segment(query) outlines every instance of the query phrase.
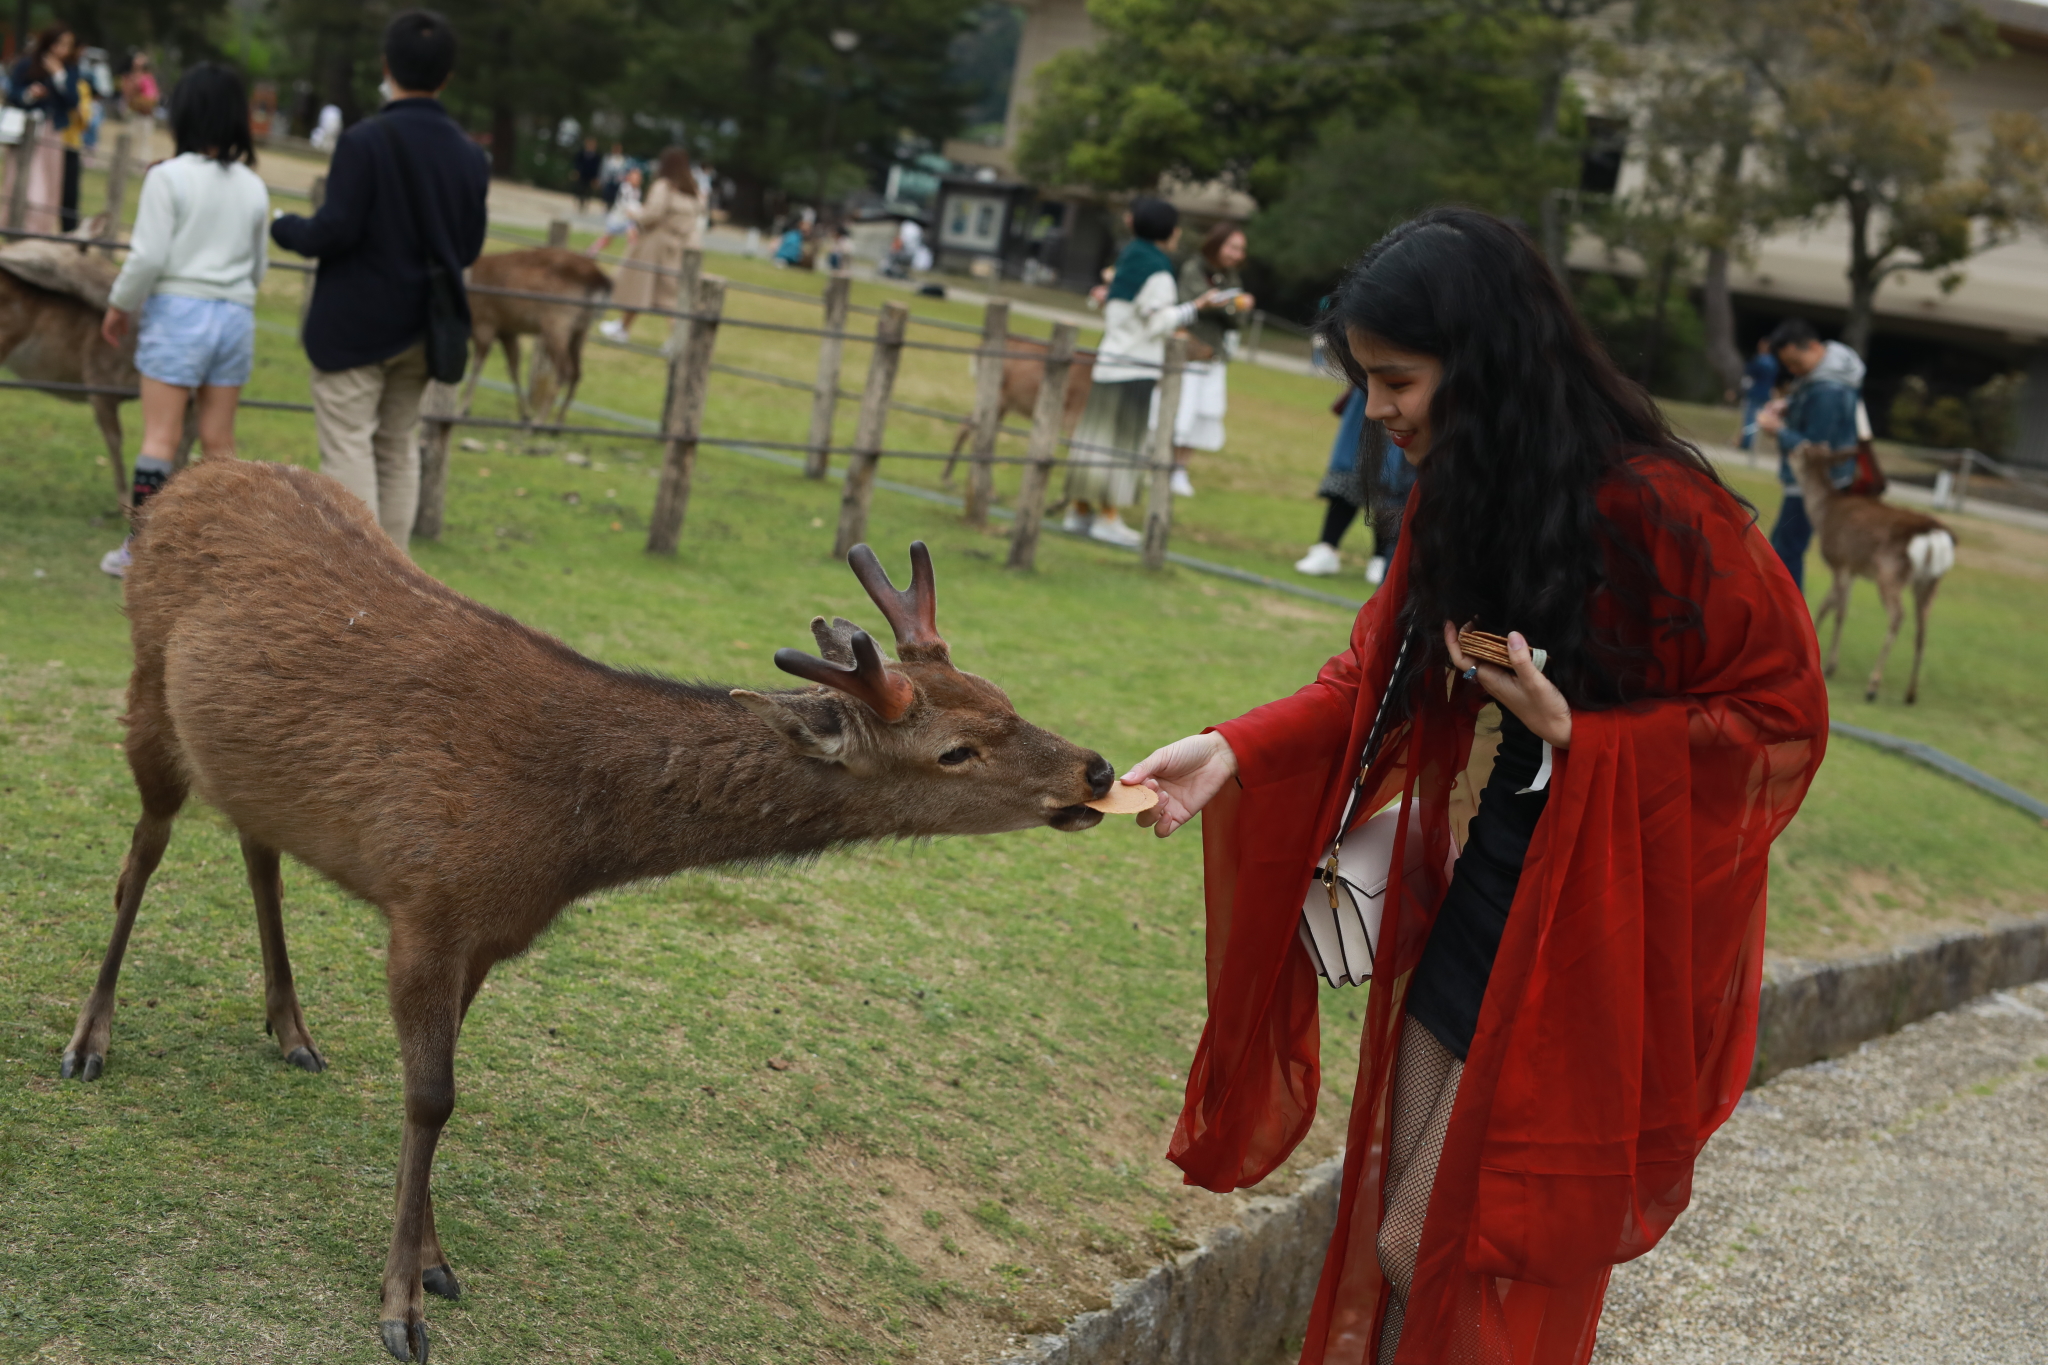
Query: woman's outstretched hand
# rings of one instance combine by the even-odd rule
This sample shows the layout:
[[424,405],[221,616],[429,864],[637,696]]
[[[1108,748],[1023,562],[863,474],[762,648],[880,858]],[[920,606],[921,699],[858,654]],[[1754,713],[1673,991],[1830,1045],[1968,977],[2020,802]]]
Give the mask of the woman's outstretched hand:
[[1473,660],[1459,648],[1457,628],[1447,621],[1443,627],[1446,644],[1454,668],[1463,672],[1477,665],[1476,680],[1499,704],[1516,715],[1535,735],[1558,750],[1569,749],[1572,721],[1569,705],[1555,686],[1537,668],[1526,639],[1518,632],[1510,632],[1507,638],[1512,669]]
[[1238,771],[1236,756],[1220,733],[1212,732],[1184,738],[1157,750],[1130,770],[1121,780],[1129,785],[1143,785],[1161,793],[1160,803],[1136,816],[1139,825],[1153,828],[1158,837],[1164,838],[1194,817]]

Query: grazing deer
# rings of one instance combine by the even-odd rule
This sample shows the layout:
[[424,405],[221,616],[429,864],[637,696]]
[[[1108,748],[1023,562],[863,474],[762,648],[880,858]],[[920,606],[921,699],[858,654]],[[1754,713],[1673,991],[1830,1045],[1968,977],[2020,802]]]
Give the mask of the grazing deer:
[[106,1063],[119,967],[147,881],[165,851],[176,812],[195,793],[238,828],[263,951],[266,1019],[287,1062],[314,1072],[325,1068],[296,998],[282,924],[280,854],[289,853],[381,910],[389,922],[386,985],[404,1068],[404,1123],[393,1236],[382,1282],[381,1341],[397,1359],[427,1360],[422,1290],[454,1299],[460,1289],[436,1236],[429,1185],[434,1149],[455,1102],[454,1053],[462,1021],[493,963],[522,953],[567,904],[598,889],[695,867],[793,857],[875,839],[1093,827],[1113,773],[1106,760],[1020,718],[996,685],[957,670],[935,625],[932,563],[922,543],[911,546],[912,586],[899,592],[865,545],[849,562],[895,634],[897,663],[848,620],[811,622],[822,657],[782,649],[776,666],[816,685],[796,690],[727,689],[609,668],[436,582],[391,544],[364,505],[328,478],[294,466],[209,460],[175,477],[141,514],[125,591],[135,659],[128,697],[126,750],[143,806],[115,889],[116,919],[108,952],[61,1060],[61,1076],[94,1080]]
[[[998,421],[1010,414],[1030,421],[1034,416],[1044,372],[1043,361],[1013,355],[1004,357]],[[1078,351],[1073,362],[1062,417],[1062,433],[1070,437],[1077,424],[1092,387],[1093,351]],[[941,482],[950,482],[965,445],[972,435],[972,424],[962,424],[941,475]],[[1013,335],[1007,337],[1003,350],[1043,355],[1048,349],[1047,343]],[[970,372],[974,363],[970,358]]]
[[1885,664],[1903,623],[1903,592],[1910,587],[1914,601],[1916,630],[1912,669],[1904,701],[1914,704],[1926,639],[1927,617],[1939,580],[1955,565],[1955,539],[1947,527],[1930,515],[1888,504],[1873,496],[1845,494],[1833,488],[1828,468],[1842,458],[1836,452],[1809,444],[1801,447],[1794,456],[1808,515],[1816,530],[1822,558],[1834,575],[1830,593],[1815,616],[1815,629],[1832,612],[1835,626],[1823,672],[1831,678],[1837,665],[1845,615],[1854,578],[1867,577],[1875,582],[1890,623],[1866,689],[1866,702],[1877,699]]
[[[0,361],[25,380],[134,390],[139,387],[133,328],[120,349],[108,347],[99,330],[117,270],[113,263],[85,246],[105,219],[97,218],[79,228],[80,246],[40,239],[24,239],[0,248]],[[64,402],[86,402],[92,409],[110,458],[117,497],[125,507],[130,494],[118,407],[126,398],[112,394],[50,393]]]
[[[461,396],[461,412],[466,416],[492,345],[502,344],[522,423],[538,412],[543,422],[563,422],[580,381],[584,341],[612,290],[611,278],[585,255],[562,248],[540,247],[480,257],[468,273],[474,364]],[[519,336],[536,336],[538,355],[534,368],[531,402],[519,376]],[[559,304],[476,291],[475,286],[534,294],[560,295],[565,301]],[[555,383],[561,385],[558,399],[550,390]]]

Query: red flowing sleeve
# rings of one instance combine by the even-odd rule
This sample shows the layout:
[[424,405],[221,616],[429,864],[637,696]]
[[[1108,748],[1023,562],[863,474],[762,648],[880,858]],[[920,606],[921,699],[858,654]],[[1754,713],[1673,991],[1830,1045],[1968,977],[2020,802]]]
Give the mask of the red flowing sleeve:
[[1352,769],[1393,666],[1397,606],[1405,597],[1408,541],[1401,543],[1384,585],[1358,614],[1347,649],[1327,662],[1312,684],[1217,727],[1238,757],[1239,779],[1202,812],[1210,1014],[1189,1073],[1185,1104],[1168,1152],[1190,1182],[1222,1193],[1257,1183],[1289,1156],[1312,1123],[1321,1080],[1316,975],[1293,930],[1313,864],[1340,817]]

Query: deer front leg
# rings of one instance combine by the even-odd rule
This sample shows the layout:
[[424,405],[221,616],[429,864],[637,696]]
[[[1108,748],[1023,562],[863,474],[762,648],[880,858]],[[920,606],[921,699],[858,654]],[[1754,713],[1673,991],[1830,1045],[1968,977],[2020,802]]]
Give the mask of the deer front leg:
[[[166,810],[146,809],[134,828],[131,845],[117,881],[115,925],[93,989],[82,1006],[73,1035],[60,1058],[60,1078],[93,1081],[101,1075],[109,1046],[118,979],[127,945],[148,880],[161,861],[171,835],[176,803]],[[176,791],[176,802],[183,802],[182,787]]]
[[436,945],[414,941],[401,916],[394,913],[387,972],[391,1008],[399,1039],[404,1070],[405,1114],[392,1242],[383,1278],[379,1331],[383,1345],[396,1360],[426,1362],[429,1342],[424,1321],[424,1271],[434,1270],[436,1283],[459,1292],[444,1258],[432,1266],[423,1265],[423,1251],[438,1257],[441,1249],[432,1222],[430,1186],[432,1162],[440,1134],[454,1107],[453,1057],[462,1012],[464,964]]
[[473,359],[471,369],[461,392],[458,410],[460,416],[466,417],[470,415],[474,393],[482,375],[490,349],[494,342],[493,333],[473,333],[472,344]]
[[123,438],[118,411],[118,401],[113,395],[95,394],[89,398],[97,424],[107,448],[119,507],[126,510],[132,491],[124,459]]
[[1875,701],[1878,696],[1885,664],[1902,626],[1904,614],[1902,587],[1897,576],[1880,572],[1877,582],[1882,602],[1888,618],[1888,629],[1869,679],[1865,698],[1866,702]]
[[520,376],[519,344],[517,335],[509,331],[501,334],[500,343],[505,356],[510,382],[513,389],[519,419],[522,424],[531,423],[528,395]]
[[324,1071],[326,1063],[310,1037],[296,993],[282,922],[282,887],[279,851],[254,841],[244,834],[240,843],[254,900],[265,975],[266,1031],[274,1035],[287,1063],[310,1072]]
[[1823,670],[1824,677],[1832,677],[1837,669],[1842,632],[1846,617],[1846,609],[1853,586],[1853,573],[1846,569],[1836,569],[1834,573],[1830,591],[1816,617],[1815,626],[1817,634],[1822,620],[1832,613],[1834,620],[1834,628],[1830,646]]

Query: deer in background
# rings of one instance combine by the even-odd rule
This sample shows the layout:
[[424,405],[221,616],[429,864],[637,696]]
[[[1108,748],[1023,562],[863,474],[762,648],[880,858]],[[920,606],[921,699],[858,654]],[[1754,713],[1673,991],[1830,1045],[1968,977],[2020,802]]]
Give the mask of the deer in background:
[[[612,279],[586,255],[562,248],[540,247],[481,257],[470,267],[468,299],[472,318],[473,366],[460,398],[460,411],[467,416],[491,346],[502,345],[521,421],[528,423],[537,412],[544,423],[564,421],[580,381],[582,352],[587,334],[612,292]],[[519,336],[532,335],[538,340],[531,399],[519,376]],[[563,304],[477,291],[476,287],[562,296]]]
[[895,634],[897,662],[886,663],[871,636],[844,619],[810,623],[821,655],[779,650],[776,666],[814,685],[775,692],[684,683],[607,667],[434,581],[391,543],[362,503],[319,473],[277,464],[209,460],[176,476],[140,517],[125,594],[134,649],[125,749],[143,807],[117,881],[112,939],[59,1071],[90,1082],[105,1068],[121,960],[148,880],[166,849],[175,814],[196,794],[239,830],[264,962],[266,1020],[288,1064],[325,1069],[296,997],[282,922],[280,855],[287,852],[381,910],[388,919],[387,990],[404,1069],[404,1123],[393,1234],[382,1283],[381,1342],[399,1360],[427,1360],[422,1292],[457,1298],[460,1287],[436,1236],[429,1184],[435,1146],[455,1104],[454,1050],[465,1013],[494,963],[522,953],[567,904],[596,890],[688,868],[789,858],[871,840],[1093,827],[1114,772],[1104,759],[1018,717],[999,687],[956,669],[935,624],[933,567],[923,544],[913,544],[911,587],[898,592],[866,545],[849,562]]
[[1916,627],[1912,669],[1904,702],[1914,704],[1926,639],[1927,617],[1938,583],[1955,563],[1955,539],[1950,529],[1930,515],[1883,502],[1878,497],[1843,493],[1833,487],[1828,468],[1842,458],[1838,453],[1808,443],[1793,454],[1808,514],[1815,528],[1821,556],[1833,574],[1832,588],[1815,616],[1815,629],[1832,612],[1835,625],[1823,671],[1831,678],[1836,670],[1847,604],[1855,577],[1868,577],[1875,582],[1890,623],[1867,685],[1866,702],[1877,699],[1886,660],[1904,622],[1903,594],[1909,587],[1913,595]]
[[[997,422],[1010,415],[1033,420],[1045,369],[1041,360],[1007,355],[1004,359]],[[1061,422],[1062,434],[1071,438],[1092,388],[1093,351],[1077,351],[1072,365]],[[950,458],[942,470],[941,483],[949,482],[973,429],[971,423],[962,425],[953,444]],[[1013,335],[1006,338],[1004,351],[1030,352],[1042,357],[1050,347],[1045,342]],[[970,373],[976,362],[970,357]]]

